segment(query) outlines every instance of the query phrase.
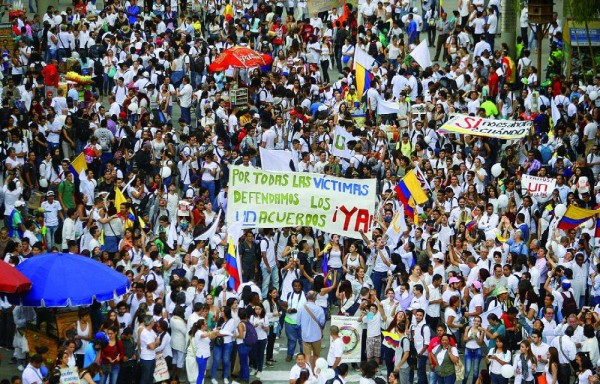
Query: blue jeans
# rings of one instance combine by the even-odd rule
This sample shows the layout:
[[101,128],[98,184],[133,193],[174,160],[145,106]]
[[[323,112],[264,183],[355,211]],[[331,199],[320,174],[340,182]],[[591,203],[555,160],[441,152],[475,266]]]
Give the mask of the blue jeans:
[[262,286],[261,293],[263,298],[267,298],[269,287],[271,286],[275,288],[279,289],[279,272],[276,266],[271,267],[271,272],[268,272],[266,266],[261,263],[262,279]]
[[196,384],[203,384],[205,374],[207,366],[208,358],[202,358],[196,357],[196,359],[198,366],[198,374]]
[[509,379],[505,378],[501,375],[492,373],[490,373],[491,383],[494,384],[507,384],[509,383]]
[[55,243],[54,238],[55,240],[55,234],[57,230],[58,226],[46,226],[46,242],[48,251],[49,253],[53,246],[54,248]]
[[[215,196],[215,183],[213,180],[209,181],[206,181],[202,180],[201,183],[201,187],[207,189],[208,189],[209,195],[209,199],[213,205],[213,207],[214,207],[218,206],[214,204]],[[265,297],[264,294],[263,297]]]
[[287,356],[292,358],[295,352],[296,344],[297,342],[299,345],[300,352],[303,353],[303,347],[302,342],[301,329],[299,325],[295,324],[291,324],[286,322],[285,325],[285,331],[287,339]]
[[439,376],[437,373],[436,375],[436,384],[454,384],[456,381],[456,374],[453,374],[449,376],[445,377]]
[[427,370],[428,357],[426,356],[418,356],[417,365],[417,384],[426,384],[428,383],[426,370]]
[[183,118],[186,122],[189,125],[191,122],[191,108],[189,107],[180,107],[181,111],[181,118]]
[[249,383],[250,374],[249,363],[248,358],[249,360],[249,355],[252,349],[252,347],[247,346],[243,343],[238,345],[238,352],[240,363],[239,378]]
[[216,379],[217,374],[217,370],[222,363],[223,370],[223,378],[229,379],[231,368],[231,355],[233,347],[233,342],[224,344],[223,346],[215,346],[213,349],[213,359],[211,369],[211,379]]
[[51,49],[53,50],[47,49],[45,53],[45,60],[48,64],[52,59],[57,59],[57,49]]
[[465,376],[463,380],[463,384],[466,384],[472,369],[473,373],[473,384],[477,381],[481,359],[482,359],[482,353],[481,348],[473,349],[465,348],[465,361],[464,359],[465,367]]
[[380,297],[381,299],[381,294],[382,288],[384,288],[385,279],[387,278],[387,272],[379,272],[376,271],[372,272],[371,278],[373,282],[373,286],[376,292],[378,300]]
[[100,381],[101,384],[117,384],[117,380],[119,375],[120,369],[120,365],[115,365],[117,366],[112,366],[111,369],[110,374],[106,375],[102,375]]
[[139,384],[153,384],[154,380],[153,373],[154,375],[155,364],[155,360],[140,360],[140,370],[141,372]]

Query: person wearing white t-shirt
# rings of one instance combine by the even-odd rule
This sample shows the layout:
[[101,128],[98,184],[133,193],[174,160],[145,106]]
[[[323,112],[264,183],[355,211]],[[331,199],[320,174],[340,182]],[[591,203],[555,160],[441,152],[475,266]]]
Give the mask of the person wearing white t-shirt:
[[309,378],[306,382],[311,382],[315,381],[315,377],[313,373],[313,370],[310,364],[306,360],[304,353],[299,353],[296,357],[296,364],[291,368],[290,373],[289,380],[290,384],[295,384],[300,375],[302,371],[308,371]]
[[208,152],[205,156],[205,161],[202,162],[200,167],[201,179],[201,187],[208,189],[209,193],[209,198],[211,202],[214,202],[215,194],[215,184],[216,174],[218,170],[218,165],[214,162],[212,158],[213,154]]
[[190,84],[190,80],[188,76],[184,76],[182,80],[182,87],[177,93],[181,110],[181,118],[184,119],[187,124],[191,124],[191,108],[193,92],[193,88]]
[[341,360],[344,350],[344,343],[342,339],[339,335],[339,328],[336,326],[330,326],[330,334],[332,338],[327,357],[327,362],[329,367],[336,369],[341,362]]
[[156,348],[162,343],[153,330],[154,322],[153,317],[149,315],[144,318],[144,327],[141,332],[139,338],[140,363],[141,371],[141,376],[139,382],[141,384],[153,384],[153,377],[156,361]]
[[480,315],[483,311],[484,303],[483,297],[481,294],[482,284],[478,281],[473,281],[469,289],[472,297],[469,303],[468,312],[464,312],[464,317],[469,319],[470,324],[472,324],[475,317]]
[[44,378],[40,369],[43,363],[43,359],[40,355],[36,355],[31,358],[31,362],[27,365],[22,374],[22,384],[41,384],[45,382]]

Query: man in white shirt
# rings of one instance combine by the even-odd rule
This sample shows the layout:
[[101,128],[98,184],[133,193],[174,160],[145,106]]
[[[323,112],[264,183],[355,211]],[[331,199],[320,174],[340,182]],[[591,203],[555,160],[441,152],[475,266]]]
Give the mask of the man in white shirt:
[[193,90],[192,86],[190,84],[190,80],[188,76],[184,76],[182,80],[182,87],[177,93],[179,100],[180,107],[181,111],[181,118],[184,119],[187,124],[191,124],[191,109]]
[[538,330],[534,330],[531,335],[531,339],[532,341],[531,346],[531,350],[533,354],[537,359],[536,370],[536,376],[538,376],[545,373],[545,367],[548,362],[547,352],[548,354],[549,345],[543,342],[542,341],[542,333]]
[[153,330],[154,320],[152,316],[148,315],[144,319],[144,327],[141,332],[139,338],[140,361],[141,375],[139,382],[141,384],[153,384],[153,377],[156,361],[156,354],[155,350],[161,343],[161,341]]
[[47,381],[45,381],[40,369],[43,363],[42,357],[38,353],[31,358],[29,365],[27,365],[22,374],[22,384],[41,384]]
[[53,191],[49,191],[46,193],[47,201],[43,202],[40,207],[44,209],[44,221],[47,229],[46,236],[46,242],[49,250],[53,248],[55,244],[54,240],[56,231],[58,227],[59,223],[58,218],[64,219],[61,204],[55,200],[55,195]]
[[426,324],[425,315],[425,309],[416,309],[415,317],[417,324],[414,330],[414,343],[417,354],[417,384],[428,384],[426,371],[428,359],[428,355],[427,350],[430,343],[431,335],[431,328]]
[[559,359],[558,376],[558,383],[566,383],[570,382],[571,371],[570,362],[574,361],[577,350],[575,344],[571,339],[574,333],[574,329],[571,327],[567,327],[563,336],[555,337],[552,341],[550,345],[558,350]]

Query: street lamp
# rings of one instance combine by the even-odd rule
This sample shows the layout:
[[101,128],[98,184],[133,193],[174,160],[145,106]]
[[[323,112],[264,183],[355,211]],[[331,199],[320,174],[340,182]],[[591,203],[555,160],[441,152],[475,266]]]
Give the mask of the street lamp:
[[535,29],[535,34],[538,44],[538,56],[537,60],[538,76],[538,82],[541,83],[542,65],[542,41],[548,31],[553,20],[553,4],[552,0],[529,0],[528,5],[528,22],[529,26],[532,30]]

